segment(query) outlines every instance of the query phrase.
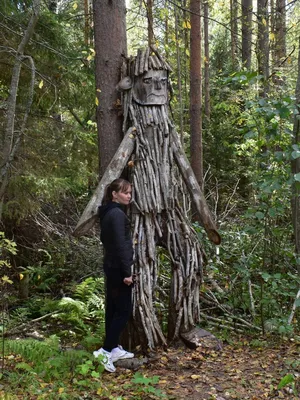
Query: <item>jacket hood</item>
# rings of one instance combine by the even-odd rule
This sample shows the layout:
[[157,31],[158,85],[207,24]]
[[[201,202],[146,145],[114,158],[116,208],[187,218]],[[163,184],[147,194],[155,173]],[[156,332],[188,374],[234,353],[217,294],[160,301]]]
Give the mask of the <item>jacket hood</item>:
[[107,205],[102,205],[98,207],[98,214],[100,218],[100,221],[103,220],[104,216],[108,213],[107,212],[114,208],[122,208],[122,206],[118,203],[112,201],[106,204]]

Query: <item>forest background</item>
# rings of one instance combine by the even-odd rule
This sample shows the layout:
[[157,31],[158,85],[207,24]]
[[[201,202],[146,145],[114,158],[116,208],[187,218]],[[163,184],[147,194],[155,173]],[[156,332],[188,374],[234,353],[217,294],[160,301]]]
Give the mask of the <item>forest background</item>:
[[[126,5],[128,55],[135,55],[138,48],[154,44],[173,67],[171,104],[172,117],[195,170],[198,159],[202,164],[198,178],[218,226],[222,241],[219,247],[211,245],[200,225],[194,223],[206,253],[205,280],[201,292],[203,326],[223,328],[223,333],[233,331],[296,336],[299,331],[300,212],[299,207],[300,166],[299,127],[300,83],[299,72],[300,3],[292,0],[224,1],[151,0],[145,1],[130,0]],[[33,321],[39,322],[44,333],[53,333],[51,349],[57,348],[57,338],[79,342],[87,350],[101,342],[104,302],[99,239],[97,229],[89,235],[77,239],[71,236],[79,218],[98,182],[100,169],[96,112],[99,103],[95,81],[95,46],[93,34],[93,4],[89,1],[33,1],[3,0],[0,5],[0,122],[1,128],[0,169],[0,227],[1,328],[2,336],[32,333]],[[191,45],[192,17],[200,14],[198,36],[200,52],[199,85],[200,95],[197,107],[200,120],[196,130],[191,123],[190,93],[192,89],[190,71],[195,66],[194,53]],[[162,290],[157,296],[157,304],[162,325],[166,323],[170,282],[168,255],[161,250],[160,257]],[[200,13],[189,11],[196,3]],[[16,344],[12,341],[5,346],[13,349]],[[38,7],[38,13],[32,14],[33,6]],[[107,131],[105,141],[112,139]]]

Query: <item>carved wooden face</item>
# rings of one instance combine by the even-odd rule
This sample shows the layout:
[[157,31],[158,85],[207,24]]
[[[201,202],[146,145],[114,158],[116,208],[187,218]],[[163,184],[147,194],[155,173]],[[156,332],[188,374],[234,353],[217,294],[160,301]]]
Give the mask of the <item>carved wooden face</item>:
[[135,77],[135,80],[133,90],[133,97],[136,102],[142,105],[161,105],[167,103],[168,97],[168,89],[167,91],[168,83],[168,78],[166,70],[153,70],[151,69],[142,75]]

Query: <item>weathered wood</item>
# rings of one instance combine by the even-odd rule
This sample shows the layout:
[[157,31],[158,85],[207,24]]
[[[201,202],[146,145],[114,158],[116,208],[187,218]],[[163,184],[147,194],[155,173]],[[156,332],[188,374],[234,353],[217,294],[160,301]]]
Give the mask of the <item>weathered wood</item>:
[[222,345],[221,341],[214,336],[214,335],[207,331],[203,329],[199,328],[196,327],[186,333],[181,333],[180,336],[183,341],[187,347],[191,349],[195,349],[199,347],[201,347],[213,350],[220,350],[222,349]]
[[191,196],[193,202],[195,206],[204,227],[210,240],[215,244],[220,244],[221,240],[220,236],[217,231],[215,224],[212,218],[204,196],[191,167],[185,154],[183,150],[180,142],[176,132],[172,129],[171,134],[172,146],[176,163],[182,175],[184,181]]
[[135,137],[135,127],[128,129],[128,130],[121,143],[118,149],[105,172],[94,193],[83,213],[73,233],[74,236],[81,236],[87,233],[89,229],[91,229],[95,223],[97,219],[97,211],[98,207],[101,203],[104,193],[105,187],[115,179],[119,177],[125,166],[134,149]]

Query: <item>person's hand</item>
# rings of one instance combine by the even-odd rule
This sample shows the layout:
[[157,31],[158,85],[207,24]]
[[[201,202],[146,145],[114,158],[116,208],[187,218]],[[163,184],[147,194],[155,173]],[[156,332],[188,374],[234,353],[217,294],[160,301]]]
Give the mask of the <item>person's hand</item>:
[[133,277],[131,276],[129,277],[127,277],[123,279],[124,284],[128,285],[129,287],[133,282]]

